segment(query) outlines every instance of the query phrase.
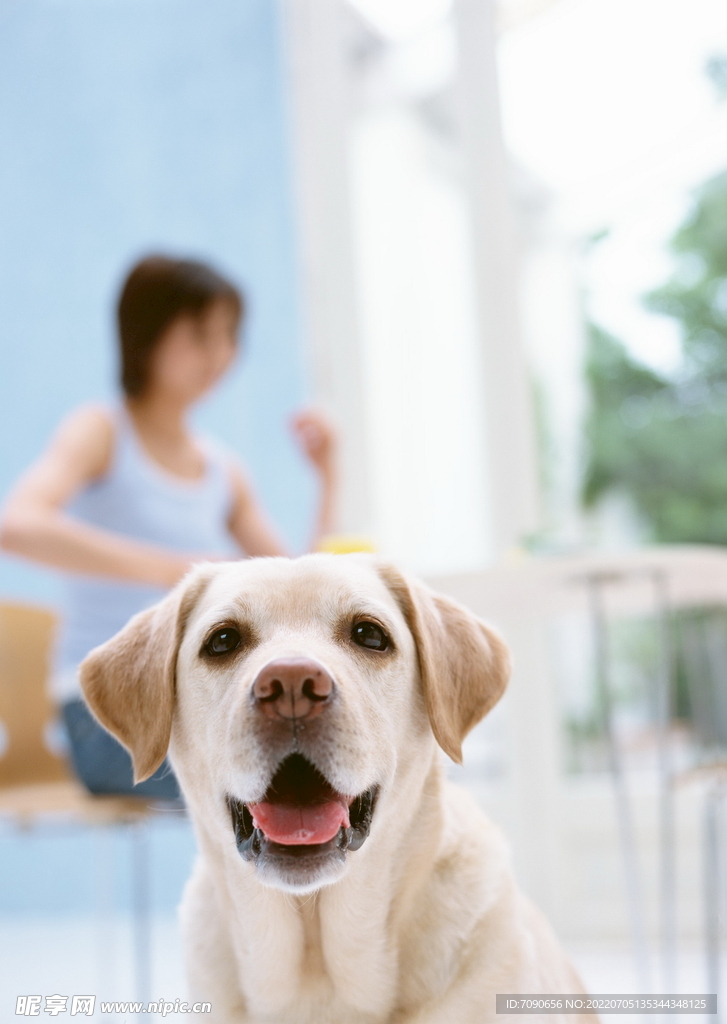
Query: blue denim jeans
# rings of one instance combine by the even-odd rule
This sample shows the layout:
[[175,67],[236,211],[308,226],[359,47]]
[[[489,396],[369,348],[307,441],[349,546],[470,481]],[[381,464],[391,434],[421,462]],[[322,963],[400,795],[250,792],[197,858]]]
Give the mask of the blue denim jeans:
[[180,793],[177,781],[170,766],[166,760],[149,779],[134,786],[132,764],[130,756],[123,746],[95,720],[82,700],[72,700],[62,705],[61,710],[68,736],[71,760],[76,773],[88,790],[94,794],[130,795],[165,800],[180,800]]

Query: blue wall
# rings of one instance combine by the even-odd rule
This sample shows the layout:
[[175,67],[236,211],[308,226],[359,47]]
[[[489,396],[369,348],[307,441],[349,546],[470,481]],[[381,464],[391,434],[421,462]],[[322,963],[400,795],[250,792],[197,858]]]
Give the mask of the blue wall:
[[[309,526],[312,483],[286,433],[286,418],[304,400],[296,299],[295,254],[275,0],[0,0],[0,496],[42,447],[61,416],[79,402],[115,395],[115,361],[112,306],[121,275],[134,258],[155,249],[209,258],[244,285],[251,307],[243,361],[199,414],[202,424],[239,450],[257,484],[261,499],[292,545],[303,546]],[[55,596],[53,575],[5,557],[0,563],[0,595],[47,601]]]

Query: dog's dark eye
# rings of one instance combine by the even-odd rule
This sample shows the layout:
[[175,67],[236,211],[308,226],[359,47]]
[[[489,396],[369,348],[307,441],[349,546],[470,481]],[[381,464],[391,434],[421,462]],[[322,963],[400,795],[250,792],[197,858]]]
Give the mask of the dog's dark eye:
[[217,656],[229,653],[239,647],[242,638],[238,630],[232,627],[224,627],[215,631],[208,640],[205,646],[205,651],[212,656]]
[[378,625],[369,621],[362,621],[354,624],[351,635],[352,640],[359,646],[372,650],[382,651],[387,649],[389,642],[389,638],[383,629]]

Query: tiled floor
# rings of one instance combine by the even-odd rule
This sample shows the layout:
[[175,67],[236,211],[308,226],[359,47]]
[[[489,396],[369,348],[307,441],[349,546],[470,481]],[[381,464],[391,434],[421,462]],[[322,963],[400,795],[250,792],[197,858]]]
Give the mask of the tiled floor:
[[[16,997],[25,994],[53,995],[96,994],[98,1000],[133,1000],[138,997],[134,977],[132,930],[129,917],[118,916],[102,921],[89,917],[60,916],[47,918],[15,915],[0,918],[0,1021],[9,1021],[14,1014]],[[152,919],[152,970],[150,998],[173,1001],[186,995],[180,941],[175,916],[157,916]],[[93,1019],[115,1021],[111,1013],[99,1014],[98,1007]],[[151,1022],[158,1018],[152,1014],[141,1018]]]
[[[88,917],[33,917],[25,915],[7,915],[0,920],[0,1020],[14,1020],[15,997],[22,994],[65,995],[96,993],[99,999],[132,1000],[136,997],[133,973],[131,926],[128,917],[117,916],[103,921]],[[596,993],[631,993],[639,991],[629,949],[623,946],[581,943],[567,944],[570,953],[589,991]],[[157,914],[152,921],[153,958],[151,998],[171,1001],[184,997],[185,991],[180,943],[175,917]],[[678,991],[695,993],[705,991],[704,961],[700,949],[692,947],[680,950]],[[618,1024],[629,1024],[645,1018],[618,1016]],[[112,1022],[114,1017],[96,1012],[94,1019]],[[144,1021],[162,1020],[154,1015],[145,1015]],[[670,1017],[671,1024],[677,1024],[677,1017]],[[727,977],[726,961],[723,975]]]

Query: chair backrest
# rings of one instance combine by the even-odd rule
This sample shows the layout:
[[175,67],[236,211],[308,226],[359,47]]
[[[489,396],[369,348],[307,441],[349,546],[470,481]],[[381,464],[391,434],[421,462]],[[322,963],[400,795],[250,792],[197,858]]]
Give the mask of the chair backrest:
[[46,741],[46,735],[56,712],[46,692],[51,647],[55,626],[55,616],[50,612],[39,607],[0,603],[0,721],[3,727],[0,742],[0,787],[46,782],[68,779],[72,774],[63,759],[50,751]]

